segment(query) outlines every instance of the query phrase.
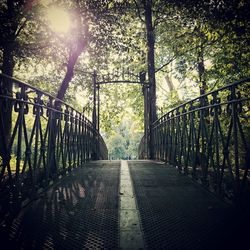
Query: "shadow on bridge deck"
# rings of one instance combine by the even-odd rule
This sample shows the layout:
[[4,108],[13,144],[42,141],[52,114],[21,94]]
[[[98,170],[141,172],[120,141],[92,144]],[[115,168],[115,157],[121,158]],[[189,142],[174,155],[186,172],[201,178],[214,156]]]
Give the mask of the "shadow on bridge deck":
[[[5,249],[116,249],[120,248],[135,249],[139,246],[136,241],[140,240],[130,229],[129,225],[126,225],[127,233],[120,233],[123,219],[121,216],[131,216],[127,213],[123,213],[119,197],[126,196],[125,192],[119,192],[121,161],[99,161],[86,164],[81,168],[75,170],[52,187],[38,199],[25,207],[16,218],[3,222],[0,228],[1,249],[4,244],[8,244]],[[159,162],[147,161],[128,161],[128,166],[133,193],[132,199],[135,195],[136,208],[138,212],[143,245],[138,248],[153,249],[221,249],[243,245],[246,240],[244,233],[241,217],[235,208],[219,200],[212,194],[205,190],[189,178],[180,174],[173,168]],[[134,223],[132,218],[127,223]]]

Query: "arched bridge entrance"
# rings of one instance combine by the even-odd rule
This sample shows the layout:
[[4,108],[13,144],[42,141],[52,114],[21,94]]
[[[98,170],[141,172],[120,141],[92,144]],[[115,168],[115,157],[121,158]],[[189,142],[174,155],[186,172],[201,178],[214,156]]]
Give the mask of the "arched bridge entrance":
[[93,111],[92,120],[95,128],[99,131],[100,125],[100,89],[102,85],[109,84],[138,84],[142,86],[144,113],[144,136],[145,134],[144,144],[145,154],[150,158],[153,154],[153,133],[150,133],[151,126],[149,124],[153,124],[151,112],[152,108],[151,101],[152,96],[151,92],[151,88],[146,78],[146,72],[140,72],[139,74],[132,72],[128,70],[123,70],[121,71],[117,71],[109,74],[103,75],[97,75],[96,71],[93,72]]

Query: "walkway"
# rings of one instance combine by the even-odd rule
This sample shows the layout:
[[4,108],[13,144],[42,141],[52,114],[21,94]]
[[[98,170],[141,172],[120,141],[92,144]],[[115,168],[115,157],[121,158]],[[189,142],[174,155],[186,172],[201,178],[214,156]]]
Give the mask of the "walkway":
[[217,199],[214,195],[203,189],[200,185],[195,183],[188,177],[178,173],[176,169],[160,162],[146,161],[99,161],[89,163],[74,171],[66,177],[60,180],[37,200],[28,204],[14,220],[0,224],[0,234],[1,250],[4,243],[9,245],[4,249],[120,249],[215,249],[243,245],[245,238],[242,222],[238,219],[239,215],[233,207]]

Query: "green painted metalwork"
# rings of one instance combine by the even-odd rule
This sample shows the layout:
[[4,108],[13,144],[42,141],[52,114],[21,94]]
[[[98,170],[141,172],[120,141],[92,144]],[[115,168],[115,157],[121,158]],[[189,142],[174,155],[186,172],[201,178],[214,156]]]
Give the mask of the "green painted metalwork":
[[[152,124],[152,128],[154,141],[154,159],[158,159],[167,162],[176,167],[183,173],[192,175],[193,178],[223,198],[236,201],[243,200],[249,195],[250,185],[249,181],[250,177],[249,169],[250,167],[250,120],[249,122],[250,103],[249,90],[250,80],[249,78],[200,96],[177,107],[164,115]],[[139,147],[139,158],[148,158],[145,153],[146,143],[143,137]]]
[[[56,98],[49,94],[16,79],[0,74],[0,141],[1,145],[0,149],[0,199],[6,201],[1,203],[0,212],[6,211],[10,211],[19,207],[25,199],[35,197],[41,188],[45,188],[54,180],[80,166],[85,162],[94,159],[108,159],[108,153],[107,148],[101,136],[90,121],[82,114],[66,103]],[[6,112],[12,112],[12,128],[8,137],[5,132],[7,126],[5,116]],[[11,81],[13,85],[13,93],[6,94],[5,87],[5,81]],[[7,104],[11,106],[11,109],[6,109]]]

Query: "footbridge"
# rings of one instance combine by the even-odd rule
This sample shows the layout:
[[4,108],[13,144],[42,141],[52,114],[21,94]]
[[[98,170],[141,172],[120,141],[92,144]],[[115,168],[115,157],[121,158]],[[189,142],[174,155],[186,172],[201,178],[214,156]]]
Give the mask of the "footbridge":
[[[0,233],[1,249],[229,249],[240,249],[248,243],[248,230],[250,219],[249,200],[250,202],[249,181],[250,154],[249,91],[250,79],[239,81],[198,97],[177,107],[146,127],[146,132],[141,141],[138,152],[140,159],[128,161],[109,161],[107,147],[96,126],[72,106],[28,84],[4,75],[0,75]],[[5,87],[6,82],[13,85],[13,93],[9,93]]]

